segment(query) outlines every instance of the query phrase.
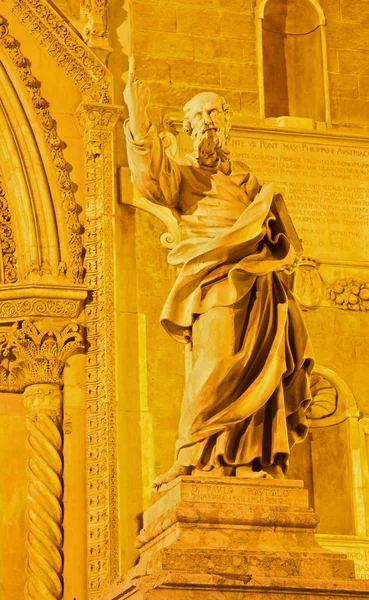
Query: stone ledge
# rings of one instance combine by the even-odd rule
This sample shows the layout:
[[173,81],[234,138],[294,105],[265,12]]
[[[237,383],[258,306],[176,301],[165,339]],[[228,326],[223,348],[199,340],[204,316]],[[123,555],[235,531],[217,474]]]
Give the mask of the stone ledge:
[[221,576],[213,573],[205,574],[189,574],[183,571],[176,571],[140,577],[129,580],[123,580],[115,584],[107,594],[101,600],[215,600],[279,600],[345,600],[361,600],[368,598],[369,586],[367,582],[355,580],[328,580],[322,581],[312,578],[287,578],[240,576],[228,573]]

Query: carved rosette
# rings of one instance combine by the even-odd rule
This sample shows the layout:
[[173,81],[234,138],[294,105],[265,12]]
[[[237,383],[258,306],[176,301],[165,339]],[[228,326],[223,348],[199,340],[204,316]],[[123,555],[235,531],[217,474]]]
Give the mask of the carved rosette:
[[27,471],[28,481],[26,518],[28,527],[27,538],[27,579],[25,589],[25,600],[40,600],[45,597],[51,600],[60,600],[63,595],[63,561],[62,554],[63,532],[62,528],[63,514],[62,498],[63,494],[63,448],[62,427],[63,423],[62,400],[62,377],[66,360],[77,350],[83,347],[83,340],[77,323],[71,323],[61,329],[53,326],[40,327],[30,321],[15,323],[9,335],[4,334],[0,335],[0,348],[3,358],[0,370],[0,382],[2,388],[24,392],[24,402],[27,413],[26,418],[28,433],[28,454]]

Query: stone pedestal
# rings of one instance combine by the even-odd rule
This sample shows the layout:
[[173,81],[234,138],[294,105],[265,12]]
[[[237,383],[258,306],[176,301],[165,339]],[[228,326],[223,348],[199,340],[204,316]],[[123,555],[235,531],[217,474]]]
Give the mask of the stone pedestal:
[[157,500],[144,514],[144,526],[137,540],[140,556],[139,564],[111,589],[105,600],[131,599],[136,600],[265,600],[286,598],[293,600],[300,598],[325,600],[329,598],[369,598],[369,584],[355,579],[353,562],[344,555],[323,549],[315,540],[314,532],[319,520],[308,504],[308,494],[301,481],[267,479],[192,477],[177,478],[157,496]]

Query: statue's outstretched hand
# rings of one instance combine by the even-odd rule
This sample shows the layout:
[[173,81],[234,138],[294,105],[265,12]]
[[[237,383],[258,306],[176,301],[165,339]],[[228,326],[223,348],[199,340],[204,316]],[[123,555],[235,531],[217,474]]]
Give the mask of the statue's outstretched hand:
[[147,110],[150,99],[150,89],[146,82],[140,80],[135,77],[135,63],[133,55],[129,61],[129,67],[127,83],[123,93],[123,97],[128,109],[130,121],[130,129],[134,138],[139,138],[144,136],[147,132],[150,126],[150,122],[148,117]]

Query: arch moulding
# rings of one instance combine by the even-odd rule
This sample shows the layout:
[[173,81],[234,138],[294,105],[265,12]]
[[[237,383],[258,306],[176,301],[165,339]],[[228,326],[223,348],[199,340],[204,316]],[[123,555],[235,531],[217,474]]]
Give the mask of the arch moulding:
[[[319,18],[319,25],[326,25],[326,19],[322,8],[318,0],[307,0],[314,7],[318,14]],[[264,18],[265,7],[270,0],[258,0],[255,10],[255,16],[260,19]]]

